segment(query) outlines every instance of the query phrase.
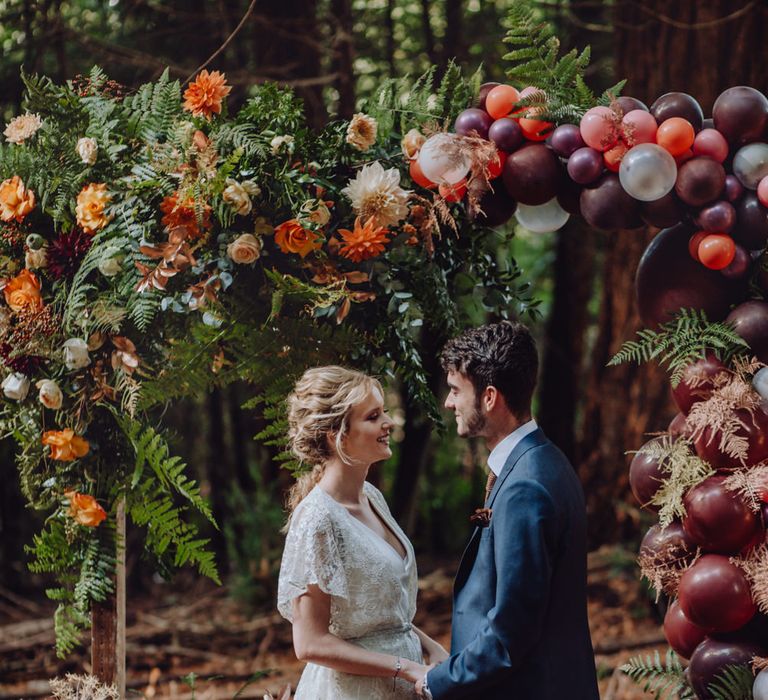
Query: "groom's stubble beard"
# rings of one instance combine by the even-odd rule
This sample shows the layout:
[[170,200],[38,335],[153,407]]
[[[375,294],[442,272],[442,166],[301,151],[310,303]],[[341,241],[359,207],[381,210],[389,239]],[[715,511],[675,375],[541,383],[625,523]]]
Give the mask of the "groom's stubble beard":
[[481,410],[481,402],[479,398],[475,402],[472,413],[466,417],[466,428],[463,435],[461,437],[469,438],[480,437],[487,424],[487,419]]

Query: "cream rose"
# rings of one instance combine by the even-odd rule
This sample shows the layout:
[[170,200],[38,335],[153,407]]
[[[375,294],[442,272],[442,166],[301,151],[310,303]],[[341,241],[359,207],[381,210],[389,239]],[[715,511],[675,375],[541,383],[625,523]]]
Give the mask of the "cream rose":
[[330,211],[324,201],[319,199],[313,199],[305,201],[300,210],[302,219],[322,227],[326,225],[329,221],[331,216]]
[[55,381],[48,379],[44,379],[37,382],[35,386],[39,389],[38,397],[41,403],[46,407],[50,409],[57,410],[62,407],[63,397],[61,389]]
[[47,246],[37,249],[30,249],[25,252],[25,267],[29,269],[42,269],[46,267],[48,262],[47,255]]
[[236,264],[249,264],[255,262],[260,256],[261,248],[261,244],[258,238],[251,234],[242,234],[234,241],[227,246],[227,254]]
[[417,128],[412,128],[403,138],[401,141],[401,147],[404,155],[410,160],[412,160],[416,158],[422,146],[426,140],[426,138]]
[[13,400],[20,401],[24,400],[29,392],[30,385],[30,381],[23,373],[14,372],[6,377],[3,381],[1,386],[6,397]]
[[270,143],[272,155],[277,155],[280,150],[285,146],[289,153],[294,151],[294,137],[289,135],[278,135],[273,138]]
[[78,140],[76,147],[76,150],[83,163],[87,165],[94,165],[96,161],[98,152],[98,145],[95,139],[88,137],[83,137]]
[[88,351],[87,343],[83,340],[79,338],[71,338],[64,342],[64,361],[67,369],[72,370],[80,369],[89,365],[91,361]]
[[233,179],[227,178],[226,182],[227,186],[224,190],[222,196],[224,201],[235,209],[238,214],[243,216],[247,215],[251,212],[252,206],[251,200],[249,194],[244,187],[240,183]]

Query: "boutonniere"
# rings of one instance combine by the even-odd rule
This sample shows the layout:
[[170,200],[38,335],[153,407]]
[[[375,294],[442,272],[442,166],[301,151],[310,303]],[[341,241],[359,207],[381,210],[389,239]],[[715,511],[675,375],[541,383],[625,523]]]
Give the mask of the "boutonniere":
[[489,526],[492,514],[492,509],[488,508],[477,508],[472,516],[470,516],[470,521],[480,527],[487,527]]

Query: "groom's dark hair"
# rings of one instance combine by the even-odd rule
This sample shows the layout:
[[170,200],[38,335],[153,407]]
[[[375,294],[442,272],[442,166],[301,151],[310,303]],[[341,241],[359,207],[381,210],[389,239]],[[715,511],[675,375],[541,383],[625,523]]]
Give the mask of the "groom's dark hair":
[[444,371],[456,371],[465,375],[472,383],[478,399],[487,386],[494,386],[501,393],[509,409],[514,415],[522,417],[530,411],[532,397],[536,384],[538,368],[538,356],[535,342],[528,328],[519,322],[503,321],[467,330],[447,343],[441,354],[440,360]]

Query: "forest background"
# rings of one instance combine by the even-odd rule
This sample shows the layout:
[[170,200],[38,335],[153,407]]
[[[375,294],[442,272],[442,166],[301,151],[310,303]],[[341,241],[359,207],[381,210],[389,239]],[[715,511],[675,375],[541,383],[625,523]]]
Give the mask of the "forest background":
[[[186,81],[218,50],[209,68],[224,71],[233,90],[227,102],[232,113],[248,98],[250,87],[269,80],[292,86],[305,102],[311,125],[319,127],[336,118],[349,118],[386,77],[415,76],[437,65],[436,81],[453,57],[468,76],[481,65],[484,80],[504,81],[505,19],[511,0],[0,0],[0,112],[5,120],[20,113],[23,88],[19,71],[46,74],[58,82],[86,73],[95,63],[128,89],[157,78],[167,66],[172,77]],[[556,234],[515,236],[511,250],[539,303],[539,317],[533,323],[542,361],[534,414],[546,433],[570,458],[584,486],[588,504],[591,548],[618,543],[631,553],[652,521],[638,509],[628,488],[628,451],[639,448],[648,432],[663,430],[675,413],[663,373],[654,365],[605,367],[611,356],[640,326],[632,289],[637,260],[656,230],[597,232],[574,220]],[[726,87],[743,84],[768,91],[768,9],[763,2],[624,0],[612,2],[548,0],[532,3],[560,37],[564,50],[592,45],[592,61],[585,77],[595,93],[627,77],[625,92],[650,104],[664,92],[679,90],[696,96],[708,117],[715,98]],[[252,438],[265,426],[258,413],[240,408],[253,391],[237,384],[172,405],[163,420],[173,431],[175,452],[185,458],[211,502],[220,530],[207,529],[229,592],[255,609],[272,606],[282,544],[283,498],[291,477],[274,462],[272,450]],[[433,562],[456,560],[471,528],[466,515],[475,507],[485,479],[482,445],[457,439],[451,416],[439,427],[408,402],[403,387],[390,384],[388,400],[398,423],[395,456],[371,477],[386,493],[393,511],[413,540],[426,571]],[[18,485],[11,440],[0,443],[0,587],[25,594],[46,584],[28,573],[24,548],[39,527],[36,514],[26,509]],[[129,596],[139,595],[155,585],[129,535],[128,560]],[[440,398],[445,382],[435,357],[445,339],[426,339],[429,383]]]

